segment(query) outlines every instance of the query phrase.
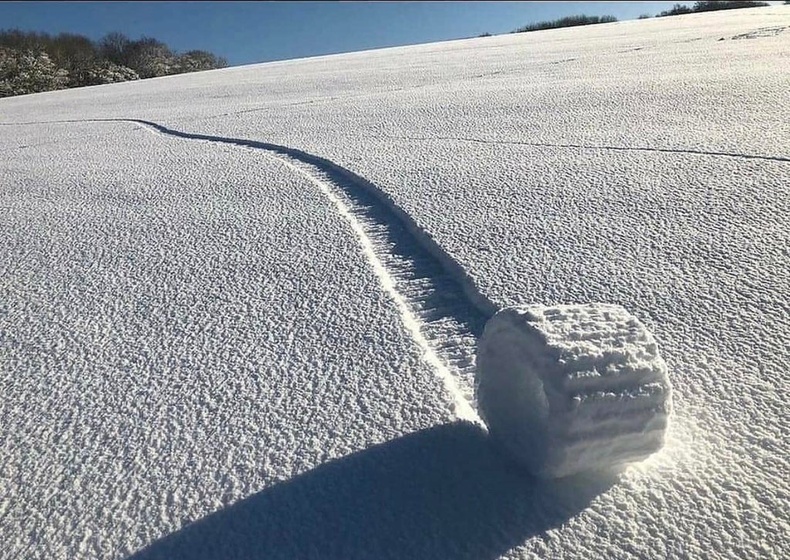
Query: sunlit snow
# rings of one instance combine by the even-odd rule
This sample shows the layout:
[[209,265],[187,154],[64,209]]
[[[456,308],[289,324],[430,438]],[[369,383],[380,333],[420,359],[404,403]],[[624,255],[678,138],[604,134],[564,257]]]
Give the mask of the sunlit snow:
[[[0,559],[107,558],[782,558],[790,556],[787,395],[790,358],[790,57],[790,6],[773,6],[465,40],[258,65],[0,100]],[[535,479],[498,450],[477,417],[474,398],[475,352],[485,324],[498,308],[605,302],[627,310],[655,336],[672,384],[672,415],[664,447],[644,462],[549,481]]]

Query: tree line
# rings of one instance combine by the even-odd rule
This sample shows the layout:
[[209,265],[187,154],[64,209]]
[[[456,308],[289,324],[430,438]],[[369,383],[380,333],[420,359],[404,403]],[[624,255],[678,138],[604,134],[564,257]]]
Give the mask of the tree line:
[[618,21],[616,17],[608,15],[602,16],[597,16],[578,15],[565,17],[555,20],[538,22],[521,27],[510,33],[519,33],[550,29],[605,23],[610,23]]
[[[691,7],[681,4],[675,4],[672,9],[660,13],[655,17],[661,17],[691,13],[719,10],[769,6],[769,4],[761,1],[735,0],[696,1]],[[575,15],[554,20],[550,20],[529,24],[511,31],[511,33],[519,33],[558,28],[614,22],[618,21],[616,17],[608,15],[600,16]],[[641,14],[638,19],[646,19],[652,17],[648,14]],[[477,37],[488,37],[493,35],[486,32]],[[790,0],[785,0],[784,4],[790,4]]]
[[227,67],[227,60],[204,50],[192,50],[178,54],[158,39],[147,37],[133,40],[121,33],[110,33],[96,42],[80,34],[63,33],[53,36],[46,33],[30,32],[13,29],[0,31],[0,97],[4,97],[37,92],[118,82]]
[[[672,9],[659,13],[656,17],[661,17],[684,14],[720,10],[769,6],[767,2],[744,0],[709,0],[695,2],[691,7],[681,4],[675,4]],[[544,21],[526,25],[511,32],[518,33],[549,29],[614,22],[619,21],[613,16],[597,16],[577,15],[560,18],[556,20]],[[645,19],[651,17],[644,13],[639,19]],[[785,4],[790,4],[790,0],[785,0]],[[490,34],[484,34],[480,36],[490,36]]]
[[699,1],[694,3],[691,7],[681,4],[675,4],[672,9],[659,13],[656,17],[662,17],[710,11],[757,7],[764,7],[770,4],[760,1],[744,1],[740,0],[722,1],[716,1],[710,0],[708,1]]

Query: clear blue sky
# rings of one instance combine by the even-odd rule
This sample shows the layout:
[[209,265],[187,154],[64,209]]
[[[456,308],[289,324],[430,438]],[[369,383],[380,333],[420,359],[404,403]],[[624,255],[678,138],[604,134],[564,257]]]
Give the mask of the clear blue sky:
[[236,65],[470,37],[486,32],[494,34],[505,33],[528,23],[575,14],[600,15],[610,14],[621,20],[635,19],[642,13],[653,15],[672,6],[675,2],[0,2],[0,29],[18,28],[29,31],[80,33],[96,40],[111,31],[119,31],[134,39],[144,35],[161,40],[178,52],[194,49],[207,50],[228,59],[230,65]]

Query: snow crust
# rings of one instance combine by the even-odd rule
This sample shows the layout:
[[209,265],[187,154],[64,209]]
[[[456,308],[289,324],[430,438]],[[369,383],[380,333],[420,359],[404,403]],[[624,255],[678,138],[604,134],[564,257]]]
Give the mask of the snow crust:
[[[0,551],[0,558],[207,558],[224,553],[238,557],[433,558],[790,558],[787,395],[790,357],[790,200],[788,182],[790,90],[786,70],[790,41],[790,7],[774,6],[468,40],[267,64],[0,100]],[[609,302],[627,309],[656,336],[672,378],[672,415],[664,448],[611,479],[599,473],[536,483],[499,460],[479,430],[457,421],[457,400],[437,374],[338,206],[276,153],[228,139],[277,144],[331,162],[349,174],[307,166],[351,210],[433,352],[449,370],[460,394],[472,395],[475,343],[487,314],[475,301],[501,307]],[[130,122],[81,122],[111,118],[146,120],[211,141],[151,133]],[[365,197],[350,174],[376,187],[382,198]],[[435,245],[449,260],[442,262],[419,245]],[[460,291],[452,276],[467,279]]]
[[478,404],[493,438],[517,460],[539,477],[554,478],[645,459],[662,447],[671,405],[670,388],[666,365],[659,354],[655,339],[639,321],[620,306],[605,304],[526,306],[502,309],[488,322],[479,345],[476,383]]

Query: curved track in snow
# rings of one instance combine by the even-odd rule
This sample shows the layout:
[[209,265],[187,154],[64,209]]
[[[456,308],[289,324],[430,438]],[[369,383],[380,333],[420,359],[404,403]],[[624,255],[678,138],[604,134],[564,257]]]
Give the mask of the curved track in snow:
[[408,136],[381,136],[374,139],[421,141],[454,141],[481,144],[566,149],[615,151],[622,152],[641,152],[664,153],[687,155],[696,155],[784,162],[790,162],[790,158],[782,156],[702,150],[687,148],[659,148],[639,146],[626,146],[583,144],[533,142],[513,140],[502,140],[455,136],[428,136],[424,137]]
[[454,401],[454,413],[459,418],[484,425],[477,414],[474,398],[474,377],[476,344],[486,322],[498,308],[494,303],[481,294],[465,270],[455,261],[382,191],[364,178],[326,159],[289,147],[258,141],[178,131],[148,120],[115,118],[19,123],[29,125],[38,124],[109,122],[133,123],[155,133],[169,137],[230,145],[262,151],[286,163],[289,167],[309,180],[329,199],[354,232],[362,250],[384,289],[396,304],[406,327]]

